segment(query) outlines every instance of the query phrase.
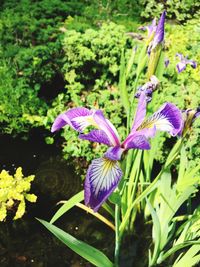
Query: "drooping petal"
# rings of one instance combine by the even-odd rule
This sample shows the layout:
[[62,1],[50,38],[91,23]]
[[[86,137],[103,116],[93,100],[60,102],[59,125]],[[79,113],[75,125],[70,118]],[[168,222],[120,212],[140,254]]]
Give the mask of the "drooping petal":
[[149,129],[156,128],[156,130],[169,132],[172,136],[176,136],[181,129],[183,123],[181,111],[173,104],[171,103],[165,103],[161,108],[150,117],[143,122],[137,130],[140,131],[144,129],[148,130]]
[[135,149],[148,150],[150,149],[150,145],[147,139],[147,137],[144,137],[146,136],[139,133],[135,132],[137,133],[132,133],[128,135],[128,136],[123,143],[122,146],[123,147],[127,150],[130,149]]
[[117,186],[122,176],[122,171],[117,161],[113,161],[106,158],[99,158],[94,160],[93,160],[87,172],[86,178],[84,186],[85,204],[88,205],[96,212],[102,204],[109,196],[114,190]]
[[135,130],[140,126],[144,119],[146,114],[146,104],[147,106],[146,96],[145,92],[141,92],[139,99],[138,105],[134,121],[132,128],[132,130]]
[[118,134],[116,129],[112,123],[109,120],[105,119],[105,118],[101,110],[97,110],[94,115],[94,119],[96,124],[97,124],[99,129],[103,130],[107,136],[109,140],[113,147],[114,146],[119,146],[120,144],[120,142]]
[[195,69],[196,67],[197,69],[197,62],[193,60],[186,60],[186,63],[190,65],[191,65],[191,67]]
[[178,62],[176,66],[178,73],[179,73],[183,72],[182,71],[186,69],[186,63],[184,62],[179,62],[179,64]]
[[54,132],[60,129],[66,125],[71,123],[70,122],[67,116],[66,115],[67,112],[66,112],[64,113],[63,113],[59,115],[58,115],[53,124],[51,128],[51,132]]
[[90,125],[95,125],[95,122],[93,118],[93,115],[95,111],[93,111],[83,107],[77,107],[79,108],[74,108],[67,111],[59,115],[55,120],[52,126],[51,131],[53,132],[58,130],[68,124],[69,125],[75,130],[80,132]]
[[80,134],[79,137],[81,139],[87,140],[89,141],[101,143],[106,145],[111,146],[111,143],[106,134],[103,130],[91,130],[93,131],[89,131],[91,132],[87,134]]
[[116,160],[120,160],[123,152],[124,152],[124,149],[119,146],[114,146],[116,147],[112,147],[108,149],[104,155],[104,157],[108,158],[108,159],[116,161]]

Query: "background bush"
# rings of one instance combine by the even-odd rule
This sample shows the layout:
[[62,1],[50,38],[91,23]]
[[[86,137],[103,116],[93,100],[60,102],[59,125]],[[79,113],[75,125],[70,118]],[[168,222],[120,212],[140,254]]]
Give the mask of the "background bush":
[[[132,90],[135,77],[134,73],[140,48],[142,42],[125,35],[129,31],[136,32],[139,25],[151,22],[141,22],[141,17],[151,20],[154,15],[159,16],[163,8],[167,8],[167,18],[170,19],[165,40],[166,55],[170,60],[170,64],[165,73],[160,90],[155,93],[150,109],[152,112],[165,101],[172,101],[181,108],[196,108],[199,104],[199,90],[200,80],[199,69],[193,70],[190,66],[178,76],[175,66],[177,62],[176,53],[182,53],[190,58],[200,62],[199,42],[200,22],[198,18],[189,19],[191,15],[198,15],[198,1],[179,1],[137,1],[118,0],[114,1],[69,1],[55,0],[51,1],[43,0],[39,1],[23,0],[17,2],[13,0],[1,1],[0,24],[0,36],[1,40],[0,55],[1,62],[0,67],[0,132],[16,134],[29,131],[30,127],[38,127],[44,125],[48,130],[56,115],[71,107],[84,105],[89,108],[101,108],[114,124],[119,131],[123,139],[125,135],[124,123],[125,115],[120,103],[118,86],[121,51],[125,49],[125,57],[127,62],[134,46],[138,47],[131,75],[128,81],[128,90]],[[66,128],[61,134],[64,138],[63,149],[65,158],[78,157],[83,160],[83,165],[93,158],[93,154],[101,155],[105,148],[96,144],[90,144],[86,141],[79,142],[76,133]],[[191,133],[187,147],[190,152],[190,158],[195,160],[195,165],[198,160],[200,153],[198,146],[200,126],[197,119],[195,123],[196,127]],[[157,159],[160,161],[164,160],[168,145],[168,142],[164,150],[157,153]],[[177,25],[173,20],[188,21],[185,25]],[[53,139],[51,133],[46,139],[48,143],[52,143]],[[166,140],[165,136],[161,136],[160,147]],[[139,33],[145,36],[146,33]],[[146,80],[141,80],[141,84]]]

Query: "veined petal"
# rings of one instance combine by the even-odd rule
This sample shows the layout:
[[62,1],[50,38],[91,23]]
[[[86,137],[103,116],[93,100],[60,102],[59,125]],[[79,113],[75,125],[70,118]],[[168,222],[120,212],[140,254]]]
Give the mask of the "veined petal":
[[140,131],[144,129],[151,129],[155,127],[156,127],[156,130],[164,131],[168,132],[173,136],[177,135],[180,130],[181,130],[183,122],[181,111],[173,104],[171,103],[165,103],[161,108],[150,117],[141,124],[137,131]]
[[139,133],[132,133],[128,135],[128,136],[123,143],[122,146],[123,147],[127,150],[130,149],[135,149],[148,150],[150,149],[150,145],[145,135],[143,135]]
[[94,119],[96,124],[97,124],[98,128],[104,131],[110,141],[110,142],[112,145],[113,146],[119,146],[120,144],[120,142],[118,134],[116,129],[112,123],[109,120],[105,119],[105,118],[101,110],[97,110],[94,115]]
[[146,96],[145,92],[142,92],[140,95],[137,109],[134,121],[132,128],[132,130],[136,130],[141,124],[144,120],[146,113],[146,104],[147,106]]
[[124,152],[124,149],[119,146],[114,146],[116,147],[112,147],[108,149],[104,155],[104,157],[108,158],[108,159],[116,161],[116,160],[120,160],[123,152]]
[[99,158],[94,160],[93,160],[87,172],[84,188],[85,200],[85,204],[88,205],[96,212],[102,204],[109,196],[114,190],[117,186],[122,176],[122,171],[117,161],[113,161],[106,158]]
[[111,146],[110,140],[109,140],[107,136],[103,130],[91,130],[93,131],[89,131],[91,132],[87,134],[80,134],[79,137],[81,139],[87,140],[89,141],[101,143],[106,145]]
[[80,132],[86,128],[87,126],[92,125],[96,126],[96,124],[93,118],[93,115],[95,111],[93,111],[83,107],[77,107],[79,108],[74,108],[69,110],[64,113],[60,114],[55,120],[52,126],[51,131],[53,132],[58,130],[68,124],[69,125],[75,130]]

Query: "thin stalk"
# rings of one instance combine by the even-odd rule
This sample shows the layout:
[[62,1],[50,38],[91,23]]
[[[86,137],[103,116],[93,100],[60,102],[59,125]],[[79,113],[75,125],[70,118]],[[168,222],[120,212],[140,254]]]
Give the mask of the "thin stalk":
[[114,257],[115,267],[119,267],[119,261],[120,251],[121,239],[119,234],[120,218],[120,207],[117,203],[115,206],[115,252]]

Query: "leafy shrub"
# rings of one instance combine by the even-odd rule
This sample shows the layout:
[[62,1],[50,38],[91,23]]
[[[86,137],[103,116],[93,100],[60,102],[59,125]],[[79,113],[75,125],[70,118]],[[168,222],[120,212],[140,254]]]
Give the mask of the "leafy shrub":
[[147,18],[151,18],[155,16],[157,16],[165,9],[167,12],[168,18],[176,19],[179,21],[184,21],[193,18],[194,15],[198,16],[198,11],[200,6],[200,2],[196,0],[182,0],[184,1],[174,0],[161,1],[155,0],[143,0],[140,2],[142,7],[140,8],[142,9],[141,16]]
[[20,132],[28,131],[30,125],[38,126],[42,125],[42,115],[46,109],[46,104],[42,100],[37,97],[37,87],[35,90],[31,90],[25,79],[20,78],[14,79],[16,73],[12,72],[14,71],[8,67],[8,63],[4,61],[0,65],[0,97],[1,101],[0,106],[0,118],[1,132],[13,134]]

